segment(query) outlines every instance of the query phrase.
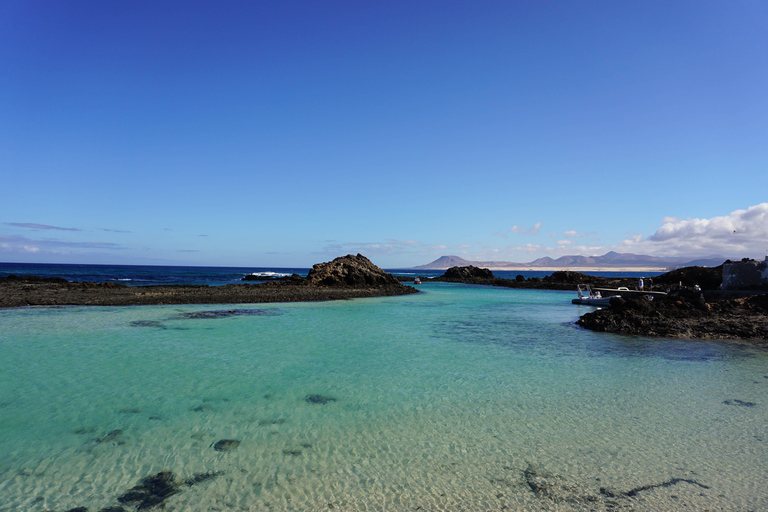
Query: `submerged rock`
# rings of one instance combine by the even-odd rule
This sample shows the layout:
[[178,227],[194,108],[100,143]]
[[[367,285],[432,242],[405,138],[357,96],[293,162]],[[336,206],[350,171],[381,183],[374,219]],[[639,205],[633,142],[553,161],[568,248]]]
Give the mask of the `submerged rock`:
[[232,309],[229,310],[199,311],[179,314],[179,317],[183,319],[204,319],[225,318],[235,316],[269,316],[277,314],[274,309]]
[[222,439],[211,445],[216,451],[230,451],[238,447],[241,442],[240,440]]
[[332,402],[336,402],[337,400],[336,398],[322,395],[318,394],[314,394],[305,396],[305,401],[312,404],[326,404]]

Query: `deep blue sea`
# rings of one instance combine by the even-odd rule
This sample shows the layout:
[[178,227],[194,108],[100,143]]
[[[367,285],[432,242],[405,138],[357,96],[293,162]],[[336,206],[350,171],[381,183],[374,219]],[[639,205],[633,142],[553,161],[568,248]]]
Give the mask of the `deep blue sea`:
[[[257,273],[289,274],[296,273],[305,277],[310,268],[239,267],[148,266],[130,265],[84,265],[62,264],[6,263],[0,263],[0,277],[11,275],[35,275],[43,277],[61,277],[71,281],[82,282],[118,282],[133,286],[172,284],[198,284],[216,286],[241,282],[245,275]],[[428,278],[442,275],[444,270],[386,269],[392,274]],[[513,279],[519,274],[527,278],[536,277],[544,277],[553,273],[549,271],[493,271],[496,277]],[[590,275],[610,277],[651,277],[661,273],[633,272],[591,272]]]
[[[161,510],[165,512],[268,511],[742,511],[768,510],[768,351],[750,344],[627,337],[579,329],[573,321],[594,308],[570,304],[573,292],[513,289],[425,281],[414,295],[312,303],[12,308],[0,310],[0,512],[36,512]],[[186,267],[80,267],[69,273],[50,265],[34,273],[90,281],[130,279],[142,283],[235,283],[247,273],[287,269],[190,269]],[[158,505],[142,502],[133,488],[160,472],[170,472],[177,483]]]

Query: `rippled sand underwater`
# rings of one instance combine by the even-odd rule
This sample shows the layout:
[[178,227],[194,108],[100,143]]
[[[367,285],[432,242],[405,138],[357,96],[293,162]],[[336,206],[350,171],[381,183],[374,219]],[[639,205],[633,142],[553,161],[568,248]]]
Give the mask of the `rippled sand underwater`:
[[590,309],[569,304],[571,294],[429,283],[416,296],[305,304],[99,308],[35,308],[0,311],[0,511],[126,510],[205,511],[307,510],[380,511],[433,510],[768,510],[768,492],[764,484],[768,461],[768,353],[743,344],[641,339],[594,333],[576,328],[571,322]]

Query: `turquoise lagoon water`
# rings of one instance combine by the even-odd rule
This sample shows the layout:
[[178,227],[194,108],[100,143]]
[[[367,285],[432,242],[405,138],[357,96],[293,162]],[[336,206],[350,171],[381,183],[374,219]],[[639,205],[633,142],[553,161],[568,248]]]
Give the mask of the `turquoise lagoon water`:
[[[91,512],[121,505],[116,499],[148,476],[168,470],[180,481],[202,474],[216,474],[167,498],[161,510],[178,511],[635,510],[768,510],[768,351],[743,344],[649,339],[588,332],[572,325],[579,315],[592,309],[570,304],[571,293],[426,283],[412,296],[317,303],[252,305],[33,308],[0,310],[0,510],[43,512],[85,507]],[[241,441],[235,449],[219,452],[212,446],[221,439]]]

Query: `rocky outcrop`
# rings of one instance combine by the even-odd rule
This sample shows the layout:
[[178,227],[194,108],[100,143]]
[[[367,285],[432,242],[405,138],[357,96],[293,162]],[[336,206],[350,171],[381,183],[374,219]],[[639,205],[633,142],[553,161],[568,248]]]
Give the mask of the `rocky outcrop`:
[[759,295],[729,299],[705,301],[703,293],[683,290],[668,296],[657,296],[652,301],[643,296],[635,298],[613,298],[609,307],[585,314],[577,321],[578,325],[592,330],[632,335],[690,339],[736,339],[768,342],[768,295]]
[[442,276],[433,279],[437,281],[458,282],[477,284],[491,284],[485,282],[496,279],[491,270],[485,268],[481,268],[470,265],[468,266],[457,266],[449,268]]
[[170,304],[234,304],[340,300],[357,298],[391,296],[418,293],[415,288],[403,285],[394,277],[373,264],[365,257],[359,255],[337,258],[331,262],[315,265],[306,279],[296,274],[274,281],[255,284],[230,284],[222,286],[188,285],[127,286],[114,283],[77,283],[28,279],[22,281],[15,279],[0,279],[0,308],[42,305],[99,305],[104,306]]
[[315,264],[309,272],[306,279],[308,285],[336,287],[399,287],[403,286],[395,276],[386,272],[374,264],[368,259],[360,254],[356,256],[349,255],[337,258],[330,262]]

